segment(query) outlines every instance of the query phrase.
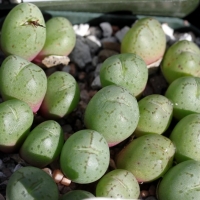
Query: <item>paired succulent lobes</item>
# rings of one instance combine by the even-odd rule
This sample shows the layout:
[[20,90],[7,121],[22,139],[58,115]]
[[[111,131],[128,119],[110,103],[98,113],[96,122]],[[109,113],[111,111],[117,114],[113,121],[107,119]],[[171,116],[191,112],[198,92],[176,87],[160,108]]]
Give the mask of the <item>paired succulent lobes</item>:
[[35,26],[34,23],[37,23],[45,27],[45,22],[42,14],[40,10],[36,5],[29,3],[21,3],[13,8],[6,17],[2,27],[1,34],[1,48],[3,52],[7,55],[17,55],[25,59],[30,61],[34,59],[39,52],[40,52],[44,45],[46,37],[46,28],[39,26]]
[[32,124],[33,122],[33,113],[30,107],[25,102],[15,99],[11,99],[0,104],[0,151],[9,153],[13,153],[17,151],[21,146],[25,139],[28,135]]
[[29,200],[33,199],[38,200],[42,199],[45,200],[55,200],[59,199],[59,194],[58,189],[56,184],[53,180],[47,173],[40,169],[35,167],[27,166],[29,167],[23,167],[14,172],[12,176],[10,178],[7,185],[6,192],[6,199],[11,200],[25,200],[29,199]]
[[101,85],[104,87],[109,85],[113,85],[113,84],[121,86],[127,89],[132,95],[136,97],[140,95],[143,91],[146,85],[148,77],[148,70],[144,60],[137,55],[133,53],[122,53],[124,54],[120,54],[112,56],[106,59],[102,65],[100,71],[100,75]]
[[41,68],[34,64],[18,56],[14,55],[9,55],[3,62],[0,69],[0,91],[2,96],[4,100],[6,100],[14,98],[19,99],[25,102],[32,108],[33,112],[37,112],[42,102],[46,92],[47,86],[47,78],[44,72]]
[[140,56],[145,62],[148,65],[162,58],[164,54],[166,46],[166,37],[161,25],[157,20],[153,18],[147,17],[148,18],[143,18],[138,20],[126,34],[123,39],[121,45],[121,53],[134,53]]
[[139,110],[137,101],[135,97],[124,88],[114,85],[110,85],[103,88],[96,93],[90,101],[87,106],[85,112],[84,120],[86,127],[90,129],[95,130],[103,135],[110,146],[113,146],[121,142],[130,136],[134,131],[137,125],[139,118]]
[[194,43],[189,41],[183,40],[177,42],[170,47],[169,48],[165,54],[164,58],[163,59],[161,67],[163,75],[168,82],[171,83],[175,80],[183,76],[191,76],[200,77],[200,51],[198,46]]
[[52,55],[67,56],[73,49],[75,45],[76,40],[76,36],[72,26],[70,22],[66,18],[62,17],[54,17],[52,18],[46,22],[46,38],[45,43],[42,49],[36,58],[36,61],[41,61],[44,57]]

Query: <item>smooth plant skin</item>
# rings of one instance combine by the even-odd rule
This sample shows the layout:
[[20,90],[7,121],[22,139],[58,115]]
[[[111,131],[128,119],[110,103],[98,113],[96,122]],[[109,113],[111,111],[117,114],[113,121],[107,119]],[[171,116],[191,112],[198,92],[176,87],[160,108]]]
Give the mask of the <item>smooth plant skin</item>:
[[165,52],[166,44],[166,37],[160,23],[155,19],[150,17],[146,17],[146,18],[139,19],[125,35],[122,41],[121,46],[121,53],[134,53],[140,56],[145,62],[148,65],[162,58]]
[[182,162],[186,160],[192,159],[198,161],[200,161],[200,156],[199,151],[200,153],[200,147],[199,143],[200,139],[199,137],[200,127],[200,114],[190,114],[179,121],[174,128],[170,136],[171,141],[173,142],[176,148],[175,159],[178,162]]
[[35,114],[38,110],[42,102],[46,92],[47,88],[47,78],[43,70],[38,66],[18,56],[14,55],[9,55],[3,62],[0,69],[0,92],[4,100],[7,100],[15,98],[21,100],[25,102],[30,106]]
[[16,99],[12,99],[4,102],[0,104],[0,151],[8,153],[13,153],[17,151],[20,147],[29,133],[31,125],[32,125],[33,121],[33,113],[30,107],[24,102]]
[[23,167],[14,172],[9,179],[6,189],[6,199],[9,200],[57,200],[59,197],[59,192],[56,184],[50,176],[45,172],[41,169],[35,167],[29,166],[25,167]]
[[[29,61],[33,60],[43,47],[45,42],[46,36],[45,22],[42,14],[38,7],[33,4],[29,3],[20,3],[11,10],[6,17],[1,30],[1,48],[3,52],[7,55],[17,55]],[[34,26],[32,23],[36,22],[45,27],[38,26]]]
[[173,106],[169,99],[162,95],[157,94],[153,94],[145,97],[138,102],[138,104],[140,112],[140,116],[138,124],[136,129],[134,133],[137,137],[147,134],[152,133],[161,134],[165,132],[169,126],[171,122],[173,115]]
[[140,188],[138,183],[136,179],[132,173],[126,170],[122,169],[116,169],[112,171],[111,171],[102,177],[97,184],[96,189],[96,197],[103,197],[114,198],[119,199],[117,198],[124,199],[138,199],[140,192]]
[[57,122],[52,120],[48,120],[43,122],[34,128],[30,133],[23,144],[20,150],[20,156],[27,162],[33,166],[42,168],[49,164],[57,159],[60,154],[62,148],[64,143],[64,137],[63,132],[61,127]]
[[146,85],[148,77],[148,70],[144,60],[135,54],[131,53],[123,53],[125,54],[120,54],[112,56],[106,59],[102,65],[100,71],[100,75],[101,85],[104,87],[109,85],[113,85],[113,84],[121,86],[127,89],[132,95],[136,97],[140,95],[144,89]]
[[93,194],[87,191],[81,190],[73,190],[71,191],[70,191],[63,195],[59,200],[79,200],[88,199],[96,196],[93,195]]
[[188,77],[181,77],[172,82],[169,86],[165,94],[165,95],[173,104],[173,115],[175,118],[179,120],[186,116],[190,114],[196,113],[200,113],[200,78],[198,77],[186,76]]
[[191,76],[200,77],[200,51],[198,46],[194,43],[190,41],[184,40],[177,42],[170,47],[169,48],[166,53],[163,59],[161,67],[163,75],[169,84],[178,78],[184,76]]
[[148,134],[135,139],[131,142],[123,149],[118,153],[116,160],[116,165],[118,169],[124,169],[130,171],[136,178],[140,182],[149,182],[157,179],[163,175],[172,165],[174,155],[175,151],[175,148],[172,142],[167,138],[161,135],[157,134]]
[[44,99],[40,108],[40,111],[43,117],[51,119],[56,119],[61,118],[65,116],[74,110],[77,106],[79,102],[80,96],[80,92],[79,87],[74,77],[68,73],[59,71],[57,71],[48,77],[47,82],[47,90]]
[[95,130],[103,135],[108,142],[109,146],[113,146],[121,142],[130,136],[134,131],[136,127],[139,120],[139,111],[138,104],[135,97],[131,94],[126,89],[119,86],[114,85],[110,85],[103,88],[96,93],[92,98],[88,104],[86,108],[84,118],[85,126],[90,129]]
[[160,200],[190,200],[194,199],[195,200],[200,199],[200,162],[192,160],[188,160],[180,163],[177,165],[171,168],[164,176],[159,185],[157,190],[158,198]]
[[86,129],[74,133],[74,134],[67,139],[62,149],[60,159],[60,163],[61,169],[65,176],[72,180],[73,182],[83,184],[91,183],[101,178],[104,174],[109,166],[110,154],[108,145],[104,137],[99,133],[93,130]]
[[52,17],[51,19],[46,22],[46,40],[44,46],[38,56],[37,55],[36,61],[39,61],[43,59],[44,57],[52,55],[66,56],[70,54],[74,47],[76,42],[76,35],[71,24],[69,20],[63,17]]

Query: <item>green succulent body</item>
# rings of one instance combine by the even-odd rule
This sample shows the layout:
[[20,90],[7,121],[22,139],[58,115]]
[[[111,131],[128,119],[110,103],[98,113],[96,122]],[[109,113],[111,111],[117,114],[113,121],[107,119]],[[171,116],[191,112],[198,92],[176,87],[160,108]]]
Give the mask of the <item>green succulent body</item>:
[[74,190],[70,191],[63,195],[59,200],[82,200],[91,198],[95,197],[93,194],[87,191],[81,190]]
[[32,165],[40,168],[44,167],[54,161],[59,157],[62,147],[64,143],[64,137],[63,132],[61,127],[57,122],[52,120],[48,120],[48,121],[43,122],[34,128],[30,133],[21,147],[20,152],[21,157],[27,162]]
[[36,59],[42,59],[47,56],[53,55],[66,56],[70,54],[74,47],[76,42],[76,35],[71,24],[69,20],[64,17],[52,17],[51,19],[46,22],[46,40],[44,46],[39,54]]
[[87,105],[85,113],[84,120],[86,127],[90,129],[95,130],[103,135],[108,142],[109,146],[113,146],[121,142],[130,136],[134,131],[137,125],[139,118],[139,111],[138,104],[135,97],[124,88],[114,85],[110,85],[103,88],[96,93]]
[[32,125],[33,121],[33,113],[30,107],[24,102],[16,99],[12,99],[4,102],[0,104],[0,151],[10,153],[17,151],[20,147],[29,133],[31,125]]
[[56,184],[53,180],[47,173],[40,169],[35,167],[29,166],[27,167],[23,167],[14,172],[9,179],[6,189],[6,199],[9,200],[39,200],[56,200],[59,198],[59,194],[58,189]]
[[132,173],[126,170],[120,169],[116,169],[112,171],[111,171],[102,177],[97,184],[96,191],[96,196],[99,197],[119,198],[122,199],[136,199],[139,197],[140,189],[139,185],[136,179]]
[[158,199],[161,200],[185,200],[200,199],[200,162],[192,160],[188,160],[180,163],[177,165],[173,167],[165,174],[158,187],[157,193],[158,195]]
[[[29,3],[20,3],[11,10],[6,17],[2,27],[1,34],[1,48],[3,52],[7,55],[17,55],[27,60],[31,61],[40,52],[43,47],[45,42],[46,36],[45,22],[42,14],[38,7],[33,4]],[[43,27],[34,25],[35,22],[45,27]]]
[[85,129],[75,133],[67,139],[65,143],[61,152],[60,160],[60,164],[63,174],[74,182],[84,184],[90,183],[95,181],[102,177],[108,168],[110,156],[109,152],[109,148],[107,143],[104,137],[99,133],[93,130]]
[[9,55],[3,62],[0,69],[0,92],[4,100],[8,100],[14,98],[19,99],[25,102],[32,108],[33,112],[37,112],[42,102],[46,92],[47,86],[47,78],[43,70],[38,66],[18,56],[14,55]]
[[138,20],[125,35],[122,41],[121,46],[121,53],[134,53],[138,55],[144,60],[147,65],[152,63],[160,59],[164,54],[166,46],[166,37],[160,23],[155,19],[150,17],[146,17]]
[[184,76],[191,76],[200,77],[200,51],[198,46],[194,43],[189,41],[183,40],[177,42],[170,47],[167,51],[163,59],[161,67],[162,71],[163,74],[166,80],[170,83],[177,79],[178,78]]
[[168,99],[164,96],[158,94],[154,94],[145,97],[138,102],[140,112],[140,116],[138,124],[136,129],[134,133],[137,137],[150,133],[162,134],[166,131],[170,124],[173,116],[173,106],[169,99]]
[[148,70],[146,65],[144,61],[140,57],[135,54],[131,53],[123,53],[125,54],[120,54],[112,56],[105,60],[101,67],[100,72],[100,77],[101,83],[103,87],[110,85],[114,85],[113,84],[121,86],[127,89],[132,95],[136,96],[136,97],[140,95],[144,89],[146,85],[148,77]]
[[79,87],[74,77],[68,73],[64,72],[56,72],[54,73],[48,77],[47,82],[47,90],[43,101],[40,110],[42,115],[47,118],[60,118],[65,116],[74,110],[78,104],[80,96],[80,92]]
[[174,144],[176,148],[175,158],[177,162],[182,162],[186,160],[193,159],[197,161],[200,161],[200,156],[199,154],[200,148],[199,144],[200,140],[199,136],[200,128],[200,114],[191,114],[181,119],[176,125],[170,135],[171,140]]
[[179,120],[186,116],[190,114],[196,113],[200,113],[200,78],[198,77],[187,76],[185,77],[181,77],[173,81],[169,86],[165,94],[165,95],[173,104],[173,116],[177,119]]
[[124,148],[118,153],[116,161],[116,165],[118,169],[124,169],[130,171],[136,178],[140,182],[149,182],[157,179],[163,175],[172,165],[173,160],[175,152],[175,148],[172,142],[167,138],[161,135],[157,134],[148,134],[135,139]]

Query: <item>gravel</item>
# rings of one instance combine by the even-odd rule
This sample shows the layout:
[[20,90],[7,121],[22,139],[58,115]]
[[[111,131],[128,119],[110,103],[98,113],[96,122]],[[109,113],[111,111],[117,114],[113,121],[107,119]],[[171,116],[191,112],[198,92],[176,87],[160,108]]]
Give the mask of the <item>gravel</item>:
[[[120,53],[120,43],[124,35],[130,28],[129,26],[120,27],[114,26],[107,22],[103,22],[98,25],[89,27],[89,24],[78,25],[74,26],[77,36],[77,40],[75,48],[69,56],[71,62],[67,65],[60,65],[52,68],[44,69],[47,76],[56,71],[64,71],[73,75],[76,79],[79,85],[81,91],[80,96],[80,101],[78,107],[68,116],[62,119],[58,120],[63,129],[65,138],[66,139],[72,134],[77,131],[85,128],[83,121],[83,117],[85,109],[89,101],[101,87],[99,75],[100,68],[103,61],[110,56],[115,55]],[[21,159],[18,153],[10,154],[0,153],[0,200],[3,200],[5,196],[7,183],[12,173],[21,167],[28,166],[28,164]],[[155,93],[163,95],[168,85],[162,75],[159,68],[153,73],[149,77],[147,85],[143,92],[142,97]],[[193,33],[176,33],[165,24],[165,30],[170,29],[166,33],[167,40],[169,45],[180,39],[186,39],[195,41],[199,44],[200,38],[193,35]],[[156,186],[159,180],[151,183],[141,183],[140,186],[141,190],[140,199],[151,200],[156,200]],[[57,184],[61,195],[71,190],[78,189],[83,189],[95,193],[96,181],[95,183],[83,185],[72,183],[68,186]],[[116,153],[132,138],[129,139],[110,149],[111,159],[109,170],[111,170],[115,167],[114,160]],[[33,127],[45,120],[40,116],[36,114]],[[59,165],[58,161],[46,167],[52,170],[57,169]],[[0,55],[0,63],[3,61],[4,57],[2,53]],[[0,96],[0,102],[2,102],[2,98]]]

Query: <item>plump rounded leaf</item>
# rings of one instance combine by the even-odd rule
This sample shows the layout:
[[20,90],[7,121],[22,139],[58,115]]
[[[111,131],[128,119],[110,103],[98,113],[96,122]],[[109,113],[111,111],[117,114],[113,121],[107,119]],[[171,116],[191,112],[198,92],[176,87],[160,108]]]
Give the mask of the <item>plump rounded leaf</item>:
[[140,113],[140,115],[139,122],[135,131],[135,134],[137,137],[145,134],[152,133],[162,134],[169,126],[171,122],[173,114],[173,106],[171,102],[164,96],[158,94],[154,94],[145,97],[138,102]]
[[73,182],[85,184],[93,182],[97,180],[103,176],[107,169],[109,164],[110,157],[109,148],[107,143],[105,139],[102,135],[95,131],[86,129],[87,130],[82,130],[75,133],[67,139],[65,143],[61,152],[60,162],[61,168],[66,177],[70,178]]
[[138,104],[134,96],[129,93],[126,89],[115,85],[111,85],[103,88],[96,93],[93,97],[88,104],[86,108],[84,119],[86,127],[90,129],[95,130],[103,135],[108,142],[109,146],[113,146],[119,143],[129,137],[134,131],[137,125],[139,118],[139,111]]
[[[29,3],[20,3],[11,10],[6,17],[1,30],[1,47],[3,51],[6,55],[13,55],[11,54],[17,55],[25,59],[30,61],[40,52],[44,45],[46,37],[45,21],[41,12],[37,6],[33,4]],[[42,26],[40,26],[33,24],[38,24]]]
[[61,127],[57,122],[52,120],[48,120],[43,122],[34,128],[30,133],[23,144],[20,150],[20,155],[25,161],[34,166],[42,168],[54,161],[59,156],[64,143],[64,137],[63,132]]
[[93,194],[87,191],[81,190],[73,190],[71,191],[70,191],[62,196],[59,200],[81,200],[88,199],[96,196],[93,195]]
[[6,190],[6,199],[11,200],[42,200],[57,200],[59,197],[58,189],[56,184],[53,180],[47,173],[40,169],[35,167],[27,166],[29,167],[23,167],[14,172],[9,179]]
[[37,57],[37,59],[42,59],[47,56],[51,55],[55,55],[66,56],[70,54],[74,47],[76,42],[76,36],[72,26],[69,20],[63,17],[53,17],[47,21],[46,24],[46,40],[43,48]]
[[166,37],[160,23],[155,19],[150,17],[146,17],[138,20],[125,35],[122,41],[121,46],[121,53],[134,53],[138,55],[144,60],[147,65],[152,63],[160,59],[164,54],[166,46]]
[[170,84],[165,94],[165,95],[173,104],[173,116],[179,120],[188,115],[194,113],[200,113],[200,78],[198,77],[193,77],[189,76],[187,77],[182,77],[177,79]]
[[158,195],[158,199],[161,200],[193,200],[200,199],[200,162],[192,160],[188,160],[181,163],[180,163],[169,170],[164,176],[159,185],[157,193]]
[[102,65],[100,71],[100,78],[102,86],[104,87],[108,85],[113,85],[113,84],[121,86],[129,90],[129,92],[135,96],[138,96],[144,89],[146,85],[148,77],[148,71],[147,67],[145,63],[140,57],[135,54],[129,53],[123,53],[125,54],[120,54],[112,56],[106,59]]
[[43,70],[38,66],[18,56],[13,55],[9,55],[3,62],[0,69],[0,91],[3,98],[5,100],[16,98],[21,100],[25,102],[32,108],[33,112],[37,112],[42,102],[46,92],[47,86],[47,79],[45,74]]
[[40,109],[42,115],[47,118],[59,118],[63,117],[71,112],[75,109],[78,104],[80,96],[80,92],[79,87],[76,81],[73,76],[68,73],[59,71],[57,71],[48,77],[47,82],[47,91],[46,93]]
[[99,197],[108,197],[112,198],[129,199],[137,199],[139,196],[140,192],[140,188],[138,183],[136,179],[132,173],[126,170],[121,169],[117,169],[108,173],[101,178],[97,184],[96,189],[96,196]]
[[121,150],[117,156],[116,162],[117,168],[127,170],[133,173],[133,174],[139,182],[147,182],[155,180],[162,176],[167,170],[171,167],[175,151],[175,148],[172,142],[167,138],[161,135],[157,134],[148,134],[135,139],[130,143],[123,149]]
[[162,65],[161,66],[162,72],[166,80],[170,83],[180,77],[185,76],[193,76],[200,77],[200,51],[198,46],[194,43],[190,41],[184,40],[177,42],[170,47],[169,48],[166,53],[163,59]]
[[12,99],[4,102],[0,104],[0,151],[4,152],[8,152],[10,153],[16,151],[21,145],[27,136],[29,132],[31,126],[33,122],[33,113],[30,107],[24,102],[16,99]]
[[189,159],[193,159],[199,161],[200,161],[200,156],[199,151],[200,153],[200,147],[199,143],[200,139],[199,137],[200,129],[200,114],[192,114],[185,117],[178,122],[174,128],[170,136],[170,138],[174,144],[176,148],[175,158],[177,162],[182,162]]

